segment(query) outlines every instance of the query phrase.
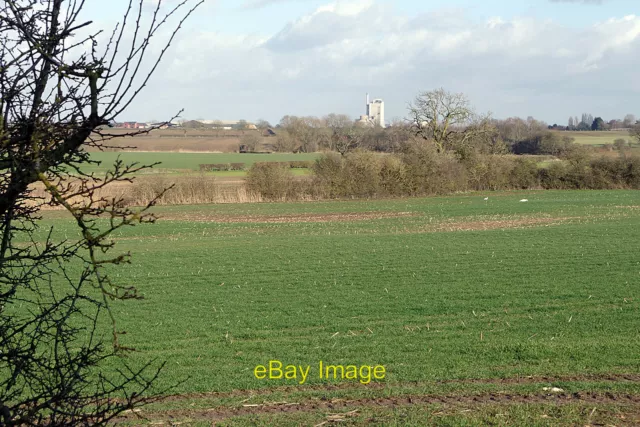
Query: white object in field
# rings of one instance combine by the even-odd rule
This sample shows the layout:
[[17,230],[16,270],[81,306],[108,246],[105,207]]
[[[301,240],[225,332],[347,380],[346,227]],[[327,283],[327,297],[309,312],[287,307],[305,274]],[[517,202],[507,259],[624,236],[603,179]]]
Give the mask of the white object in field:
[[556,393],[559,393],[564,391],[563,389],[556,387],[545,387],[544,386],[543,391],[548,391]]
[[488,201],[489,197],[485,197],[484,200],[487,201]]
[[523,199],[521,200],[519,201],[521,202],[528,202],[528,199]]

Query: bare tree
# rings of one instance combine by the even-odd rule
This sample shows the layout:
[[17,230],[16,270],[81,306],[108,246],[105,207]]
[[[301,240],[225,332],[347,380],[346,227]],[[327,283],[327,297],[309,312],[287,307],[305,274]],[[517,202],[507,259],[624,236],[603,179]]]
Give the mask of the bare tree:
[[640,144],[640,122],[638,122],[629,129],[629,133],[632,138],[635,139],[636,143]]
[[354,122],[348,115],[332,113],[324,117],[324,121],[327,128],[329,129],[331,136],[328,140],[327,149],[334,151],[339,151],[337,145],[343,135],[344,135],[354,127]]
[[314,152],[325,140],[325,136],[324,131],[325,125],[322,120],[315,117],[300,117],[287,115],[282,118],[279,125],[280,129],[284,129],[295,142],[298,150],[304,152]]
[[262,141],[262,139],[257,132],[252,132],[244,135],[240,138],[241,147],[240,151],[245,152],[256,152]]
[[273,144],[274,150],[278,152],[287,152],[289,153],[294,152],[298,149],[298,145],[295,139],[290,136],[286,130],[279,130],[276,136],[275,141]]
[[489,124],[488,117],[479,117],[474,113],[466,96],[461,93],[450,93],[441,88],[436,90],[419,94],[409,106],[410,120],[413,124],[416,134],[429,141],[434,143],[438,152],[444,152],[455,144],[459,146],[470,142],[474,138],[492,130],[487,129],[487,126],[478,126],[478,124]]
[[339,129],[332,137],[333,143],[335,150],[343,156],[361,146],[365,137],[365,130],[352,125],[351,127]]
[[[156,217],[147,211],[155,201],[137,211],[123,206],[123,199],[100,197],[100,191],[112,183],[132,180],[130,175],[148,166],[118,162],[104,175],[85,172],[85,166],[93,162],[85,148],[107,149],[111,139],[124,136],[104,130],[126,109],[146,85],[184,21],[201,2],[180,1],[163,13],[160,2],[143,12],[143,2],[130,1],[120,24],[108,35],[104,46],[97,43],[101,32],[89,32],[90,22],[78,22],[85,2],[69,0],[1,0],[0,5],[0,425],[104,425],[123,411],[144,403],[158,373],[158,367],[129,368],[123,360],[118,376],[102,374],[100,363],[127,350],[120,342],[110,301],[140,298],[134,286],[112,282],[110,268],[128,261],[129,254],[110,254],[115,244],[109,237],[114,231],[134,224],[153,222]],[[56,240],[52,228],[42,237],[41,209],[49,206],[65,209],[80,231],[78,240]],[[149,59],[150,41],[175,20],[175,26],[157,57]],[[112,343],[104,342],[96,332],[104,320],[113,326]],[[141,24],[149,16],[149,26]]]
[[627,128],[629,128],[633,126],[636,122],[636,120],[635,115],[631,114],[628,114],[624,117],[623,122],[623,126]]
[[258,119],[256,123],[256,127],[260,130],[264,130],[268,129],[272,127],[270,123],[267,121],[262,119]]
[[346,114],[338,114],[332,113],[324,117],[324,121],[327,127],[333,131],[339,129],[345,128],[349,128],[354,126],[354,120]]

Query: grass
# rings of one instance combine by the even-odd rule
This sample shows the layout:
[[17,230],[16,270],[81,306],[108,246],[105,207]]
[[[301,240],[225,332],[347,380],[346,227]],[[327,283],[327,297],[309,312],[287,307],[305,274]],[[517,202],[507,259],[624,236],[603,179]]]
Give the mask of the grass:
[[[595,425],[619,425],[634,409],[620,405],[607,405],[594,412],[594,407],[583,404],[559,406],[520,404],[515,404],[506,408],[502,405],[489,405],[474,409],[463,406],[451,406],[440,404],[405,406],[387,408],[368,408],[350,407],[335,411],[315,411],[315,413],[301,413],[236,417],[215,425],[226,426],[319,425],[324,422],[331,425],[329,420],[340,420],[333,422],[346,425],[424,426],[429,425],[454,426],[481,426],[485,425],[498,426],[539,426],[582,425],[586,419]],[[191,425],[211,425],[202,421],[202,424],[195,423]]]
[[87,172],[104,172],[113,165],[114,161],[119,157],[127,164],[135,162],[142,164],[150,164],[161,162],[161,164],[155,167],[153,172],[169,172],[178,173],[186,171],[198,171],[201,164],[245,163],[247,167],[256,162],[270,161],[269,162],[313,160],[319,156],[315,153],[287,154],[249,154],[227,153],[179,153],[157,152],[96,152],[91,154],[91,158],[103,163],[86,168]]
[[590,145],[596,145],[613,144],[614,140],[622,138],[628,141],[632,138],[627,131],[558,131],[558,134],[562,136],[566,136],[575,138],[575,142],[579,144]]
[[[124,230],[117,237],[119,249],[133,252],[133,263],[116,271],[118,281],[137,285],[146,300],[114,305],[120,328],[129,331],[122,342],[139,350],[128,358],[135,365],[151,358],[168,361],[160,387],[186,380],[175,391],[179,393],[254,391],[241,398],[221,398],[211,405],[234,407],[257,392],[257,402],[294,401],[412,393],[448,393],[440,381],[461,380],[450,392],[469,393],[484,391],[469,379],[490,379],[489,390],[500,392],[506,388],[493,380],[528,376],[579,377],[560,385],[571,392],[589,389],[638,393],[637,384],[614,381],[603,384],[580,383],[583,375],[640,374],[640,264],[637,259],[640,239],[640,200],[636,191],[493,192],[485,203],[481,194],[423,199],[162,207],[155,210],[165,218],[155,225]],[[321,359],[324,363],[386,366],[384,388],[362,386],[353,381],[319,380],[316,367]],[[534,413],[539,424],[586,422],[589,411],[579,403],[558,409],[557,418],[539,418],[550,410],[548,405],[514,405],[507,412],[503,425],[521,424]],[[256,380],[252,371],[271,360],[312,367],[312,374],[302,387],[293,380]],[[364,409],[354,423],[373,418],[390,425],[421,424],[419,408]],[[471,425],[500,419],[490,406],[470,413],[446,410],[431,422],[449,425]],[[327,414],[313,412],[289,415],[259,414],[231,420],[240,424],[308,424]],[[46,220],[58,226],[58,233],[72,234],[73,224],[55,211]],[[612,407],[597,415],[610,422],[619,409]],[[351,388],[329,391],[329,384]],[[442,411],[436,406],[425,405],[431,413]],[[542,384],[531,386],[540,393]]]

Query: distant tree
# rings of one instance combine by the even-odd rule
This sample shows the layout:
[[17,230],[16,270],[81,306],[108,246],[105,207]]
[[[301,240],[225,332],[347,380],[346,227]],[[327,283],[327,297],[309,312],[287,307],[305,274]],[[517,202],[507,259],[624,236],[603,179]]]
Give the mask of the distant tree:
[[622,138],[619,138],[615,140],[614,139],[613,146],[616,150],[622,151],[629,146],[626,140]]
[[336,114],[332,113],[324,117],[324,121],[327,127],[332,130],[336,130],[337,129],[353,127],[355,121],[351,119],[351,117],[345,114]]
[[412,122],[417,135],[434,144],[439,153],[457,146],[471,142],[474,138],[491,131],[492,126],[488,117],[479,117],[473,112],[468,99],[464,94],[448,92],[442,88],[431,91],[420,93],[409,106],[410,121]]
[[315,152],[320,144],[321,146],[326,140],[327,136],[323,131],[325,128],[324,122],[316,117],[300,117],[287,115],[282,118],[280,122],[280,129],[286,130],[290,137],[294,139],[299,150],[303,152]]
[[638,122],[628,130],[631,137],[635,140],[636,143],[640,143],[640,122]]
[[260,136],[254,131],[243,135],[240,139],[240,144],[245,146],[246,151],[251,152],[256,152],[261,142]]
[[591,130],[591,125],[584,122],[580,122],[576,128],[576,130],[581,131],[587,131]]
[[608,122],[608,128],[611,129],[615,129],[624,127],[623,122],[619,120],[613,119]]
[[588,115],[587,113],[583,113],[581,119],[580,123],[578,124],[587,124],[591,125],[592,122],[588,120]]
[[636,123],[636,117],[632,114],[627,114],[624,118],[622,123],[625,128],[629,128]]
[[332,135],[333,143],[335,150],[343,156],[361,146],[362,143],[365,136],[365,130],[354,126],[348,128],[344,128],[339,131],[339,133]]
[[354,121],[347,115],[332,113],[324,117],[324,121],[331,134],[329,141],[329,149],[333,151],[340,151],[337,146],[338,143],[343,136],[348,134],[355,125]]
[[561,137],[560,134],[548,131],[545,131],[534,135],[530,138],[516,143],[512,145],[512,151],[516,154],[524,154],[547,155],[561,156],[567,153],[573,145],[574,139],[570,137],[566,136]]
[[507,143],[512,144],[531,139],[547,131],[548,126],[543,122],[533,119],[526,121],[517,117],[513,117],[503,120],[497,120],[493,121],[493,125],[497,128],[499,137]]
[[413,138],[411,126],[406,121],[398,119],[393,119],[389,126],[383,130],[384,140],[384,150],[380,151],[391,152],[399,152],[406,143]]
[[504,140],[508,142],[513,143],[526,139],[529,135],[530,130],[525,121],[520,118],[516,117],[512,117],[504,120],[495,121],[497,122],[495,124],[501,136]]
[[579,124],[585,124],[587,128],[586,130],[590,130],[594,119],[592,115],[588,113],[583,113],[582,116],[582,118]]
[[598,117],[594,119],[591,126],[591,130],[596,131],[601,131],[605,130],[605,124],[604,120],[600,117]]
[[240,119],[236,125],[236,126],[239,130],[243,130],[247,129],[248,123],[246,120],[242,119],[241,120]]
[[275,141],[273,144],[275,152],[285,152],[289,153],[297,151],[298,147],[297,141],[285,130],[279,130],[276,136]]
[[258,119],[256,123],[256,127],[261,130],[265,130],[270,128],[272,127],[270,123],[267,121],[262,119]]
[[574,127],[574,122],[573,117],[569,117],[568,124],[568,128],[572,130]]

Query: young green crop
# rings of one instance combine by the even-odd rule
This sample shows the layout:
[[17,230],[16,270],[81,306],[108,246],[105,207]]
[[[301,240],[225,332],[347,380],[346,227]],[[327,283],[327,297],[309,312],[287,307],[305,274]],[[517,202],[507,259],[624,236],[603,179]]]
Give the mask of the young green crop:
[[[155,210],[163,218],[155,225],[125,230],[117,236],[119,249],[133,252],[133,264],[120,269],[119,281],[135,283],[146,299],[115,306],[120,328],[128,331],[123,343],[139,350],[128,357],[135,364],[153,358],[168,361],[161,387],[184,380],[176,392],[223,392],[238,389],[269,389],[297,383],[292,380],[255,379],[254,368],[275,359],[287,364],[315,366],[319,363],[385,365],[388,386],[455,379],[638,373],[640,298],[640,199],[635,191],[550,191],[492,193],[486,202],[483,194],[422,199],[161,207]],[[61,233],[73,226],[54,212],[49,216]],[[305,386],[343,382],[310,376]]]
[[161,162],[155,169],[165,171],[198,171],[201,164],[245,163],[248,169],[254,162],[275,162],[313,160],[319,156],[315,153],[287,154],[255,154],[249,153],[245,154],[231,153],[183,153],[161,152],[96,152],[91,154],[92,160],[101,161],[102,165],[95,165],[89,168],[90,171],[102,172],[111,166],[118,157],[128,164],[135,162],[142,164],[151,164]]

